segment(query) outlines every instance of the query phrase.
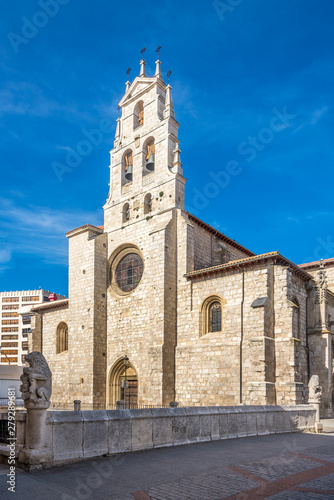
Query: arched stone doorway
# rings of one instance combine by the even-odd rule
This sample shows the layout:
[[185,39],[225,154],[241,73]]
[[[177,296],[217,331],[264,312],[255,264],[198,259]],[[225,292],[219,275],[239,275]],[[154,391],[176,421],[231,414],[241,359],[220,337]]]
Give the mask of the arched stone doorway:
[[125,369],[123,357],[114,363],[110,371],[109,382],[109,406],[114,407],[117,401],[124,400],[126,392],[126,408],[136,408],[138,403],[138,376],[136,370],[130,361],[126,370],[127,388],[125,391]]

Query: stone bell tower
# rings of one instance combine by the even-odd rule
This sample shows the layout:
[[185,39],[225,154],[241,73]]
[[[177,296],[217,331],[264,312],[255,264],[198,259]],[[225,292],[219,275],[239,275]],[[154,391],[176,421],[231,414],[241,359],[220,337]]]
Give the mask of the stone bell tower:
[[[118,118],[114,147],[111,152],[110,177],[110,192],[104,208],[105,216],[104,232],[107,239],[107,385],[107,401],[111,405],[129,396],[129,404],[167,404],[175,398],[175,363],[177,290],[178,218],[184,207],[184,193],[185,179],[182,174],[178,134],[179,125],[175,119],[170,84],[166,85],[161,76],[161,62],[157,60],[155,76],[146,76],[146,62],[142,59],[140,73],[132,83],[126,82],[126,91],[118,106],[122,115]],[[125,354],[129,360],[130,387],[126,397],[123,391]]]
[[150,212],[155,212],[172,208],[184,209],[184,189],[185,181],[180,160],[180,153],[178,135],[179,124],[175,119],[172,96],[170,84],[166,85],[161,76],[161,60],[156,61],[156,68],[155,75],[150,77],[146,75],[146,62],[143,58],[140,64],[140,76],[136,77],[132,84],[127,81],[125,94],[119,103],[121,114],[117,121],[114,147],[111,151],[110,178],[110,189],[108,198],[104,207],[105,211],[105,231],[115,230],[134,217],[138,220],[148,216]]

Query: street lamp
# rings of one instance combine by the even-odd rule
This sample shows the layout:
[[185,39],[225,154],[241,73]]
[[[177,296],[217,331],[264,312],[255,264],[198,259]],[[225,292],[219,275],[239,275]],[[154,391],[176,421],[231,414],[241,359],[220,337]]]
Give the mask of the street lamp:
[[124,407],[126,410],[126,400],[127,382],[127,370],[129,362],[129,359],[126,354],[123,359],[125,370],[124,388]]

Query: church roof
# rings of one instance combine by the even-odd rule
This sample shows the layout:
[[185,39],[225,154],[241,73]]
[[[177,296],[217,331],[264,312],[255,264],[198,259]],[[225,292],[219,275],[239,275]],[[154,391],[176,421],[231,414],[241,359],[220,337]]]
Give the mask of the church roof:
[[226,269],[239,268],[242,266],[250,265],[271,260],[278,264],[289,267],[292,272],[297,275],[302,279],[306,281],[313,280],[313,276],[312,276],[295,264],[286,258],[276,251],[259,255],[255,255],[252,257],[231,261],[225,264],[221,264],[216,266],[201,269],[184,274],[189,279],[198,277],[202,277],[209,274],[215,274]]
[[98,229],[103,231],[104,230],[104,226],[95,226],[90,224],[86,224],[82,226],[81,226],[70,231],[65,234],[66,237],[69,237],[84,231],[88,229],[94,230]]
[[322,260],[306,263],[300,264],[299,267],[303,269],[312,269],[316,268],[320,266],[321,262],[323,262],[324,266],[327,267],[331,265],[334,265],[334,258],[330,258],[328,259],[320,259]]
[[255,256],[256,254],[241,245],[225,235],[206,223],[189,213],[188,214],[189,219],[213,234],[230,245],[250,256]]

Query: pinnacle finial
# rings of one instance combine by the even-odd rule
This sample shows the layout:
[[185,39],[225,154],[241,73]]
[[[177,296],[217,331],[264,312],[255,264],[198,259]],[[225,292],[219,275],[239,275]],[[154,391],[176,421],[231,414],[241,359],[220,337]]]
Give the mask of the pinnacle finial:
[[162,77],[161,72],[161,61],[158,59],[156,62],[156,66],[155,77],[161,78]]
[[156,62],[156,67],[155,76],[159,78],[162,78],[161,71],[160,53],[160,51],[162,47],[160,46],[158,46],[156,50],[157,54],[158,54],[158,58]]
[[170,117],[174,117],[175,116],[173,102],[171,90],[172,90],[172,87],[168,83],[166,90],[165,110],[165,118]]
[[146,76],[146,72],[145,65],[146,67],[146,62],[144,58],[144,56],[146,49],[144,46],[141,51],[142,57],[141,61],[140,62],[141,67],[140,71],[140,75],[141,77],[145,77]]
[[130,85],[129,77],[131,70],[131,68],[128,68],[126,72],[126,73],[128,77],[128,81],[126,83],[126,91],[128,91],[128,88],[129,90],[131,83]]
[[145,65],[146,67],[146,62],[143,58],[140,62],[141,69],[140,70],[140,75],[141,77],[145,77],[146,76],[146,72]]

